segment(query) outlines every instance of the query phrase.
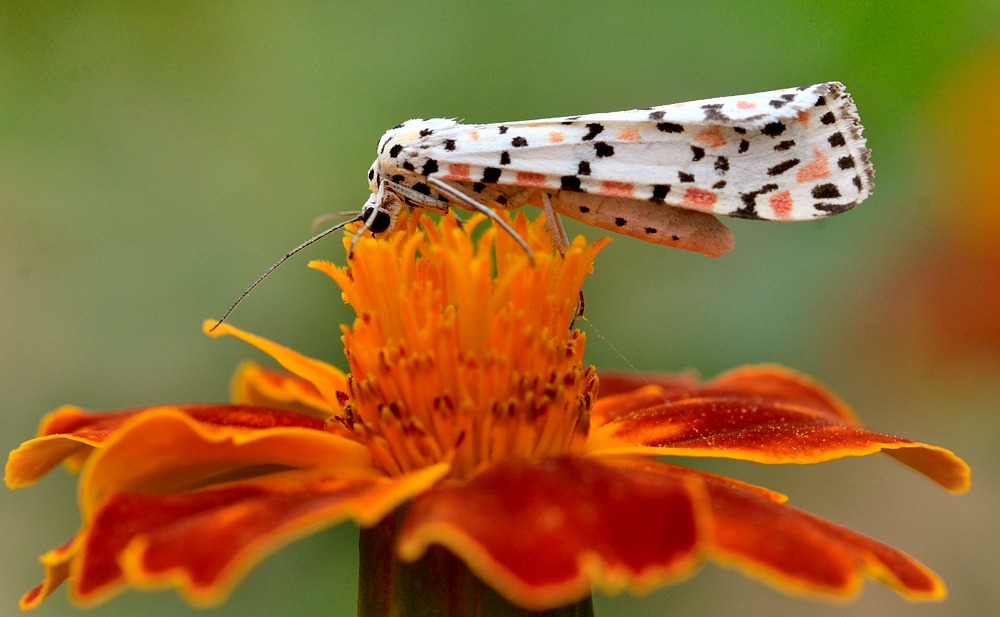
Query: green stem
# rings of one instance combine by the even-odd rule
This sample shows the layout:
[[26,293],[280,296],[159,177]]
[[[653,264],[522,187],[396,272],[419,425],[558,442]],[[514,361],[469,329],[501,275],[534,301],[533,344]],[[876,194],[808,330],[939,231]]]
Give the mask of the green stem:
[[576,603],[544,611],[531,611],[515,605],[500,595],[473,575],[462,561],[440,546],[432,546],[420,560],[412,563],[403,563],[395,557],[394,546],[398,529],[405,515],[405,510],[397,510],[374,527],[362,530],[359,543],[360,563],[358,617],[593,617],[593,605],[589,596]]

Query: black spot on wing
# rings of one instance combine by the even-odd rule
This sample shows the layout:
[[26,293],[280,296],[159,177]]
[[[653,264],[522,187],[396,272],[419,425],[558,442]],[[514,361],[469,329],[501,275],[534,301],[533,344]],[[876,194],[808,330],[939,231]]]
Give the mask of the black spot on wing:
[[775,145],[773,148],[776,151],[786,151],[795,146],[796,142],[793,140],[785,140]]
[[390,156],[394,158],[398,156],[401,151],[403,147],[402,145],[398,144],[396,144],[391,148],[389,152]]
[[659,131],[667,133],[680,133],[684,132],[684,127],[680,124],[669,122],[659,122],[656,126]]
[[694,174],[689,173],[681,171],[678,171],[678,177],[680,182],[686,183],[690,183],[695,182],[695,178]]
[[578,170],[576,174],[581,175],[589,176],[591,173],[590,163],[587,161],[580,161],[578,164]]
[[849,169],[855,167],[855,159],[851,156],[845,156],[838,159],[838,167],[842,170]]
[[509,152],[503,151],[500,156],[499,163],[501,165],[509,165],[511,161],[510,157]]
[[812,196],[817,199],[829,199],[841,197],[841,193],[836,185],[831,183],[827,183],[813,187],[812,192]]
[[769,176],[774,176],[782,174],[800,163],[800,159],[794,158],[796,159],[789,159],[773,166],[766,171]]
[[610,157],[614,155],[614,150],[613,146],[604,142],[595,142],[594,146],[596,157],[603,158]]
[[447,139],[444,146],[446,151],[454,151],[456,147],[456,143],[454,139]]
[[692,161],[698,161],[705,157],[705,151],[703,148],[696,146],[691,146],[692,156]]
[[426,137],[430,135],[434,132],[432,129],[426,128],[425,129],[421,129],[419,132],[419,136],[422,137]]
[[582,137],[582,141],[591,141],[599,134],[603,132],[605,127],[599,123],[589,123],[585,126],[588,128],[588,133]]
[[756,199],[759,195],[767,193],[778,189],[778,184],[766,184],[759,189],[745,193],[741,193],[740,196],[743,206],[731,213],[730,216],[738,218],[755,219],[759,219],[760,217],[756,210]]
[[562,176],[560,179],[560,185],[561,189],[575,191],[581,191],[581,181],[579,177],[575,176]]
[[665,198],[670,191],[672,187],[668,184],[657,184],[653,186],[653,190],[651,198],[650,196],[650,201],[657,202],[663,202]]
[[828,139],[829,144],[833,147],[840,147],[845,145],[846,141],[842,133],[838,132],[832,134]]
[[825,125],[833,124],[835,121],[835,114],[831,111],[826,112],[828,113],[823,114],[820,118],[821,123]]
[[786,129],[785,123],[777,122],[772,122],[765,125],[762,129],[762,133],[766,135],[771,137],[775,137],[782,134]]
[[501,175],[502,171],[498,168],[490,167],[486,167],[483,172],[482,178],[482,182],[489,184],[493,184],[497,183]]
[[520,147],[524,147],[528,146],[528,141],[522,136],[517,136],[512,139],[511,144],[514,148]]

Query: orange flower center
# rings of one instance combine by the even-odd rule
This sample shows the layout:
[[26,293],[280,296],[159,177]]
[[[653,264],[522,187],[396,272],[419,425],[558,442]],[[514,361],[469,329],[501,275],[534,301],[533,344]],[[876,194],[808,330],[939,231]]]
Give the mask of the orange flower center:
[[589,245],[579,236],[562,256],[553,249],[541,218],[530,224],[521,214],[513,224],[532,249],[533,259],[506,234],[489,227],[474,235],[486,217],[476,216],[462,226],[447,215],[436,224],[426,215],[414,214],[396,224],[398,230],[381,239],[361,238],[347,268],[320,261],[310,265],[329,274],[343,290],[343,298],[358,312],[354,325],[343,329],[343,340],[351,372],[343,413],[331,420],[333,430],[368,445],[379,467],[393,475],[444,461],[452,463],[452,477],[466,477],[485,463],[512,458],[536,459],[581,449],[589,427],[589,411],[596,392],[597,379],[593,367],[582,365],[585,334],[570,329],[583,281],[604,241]]

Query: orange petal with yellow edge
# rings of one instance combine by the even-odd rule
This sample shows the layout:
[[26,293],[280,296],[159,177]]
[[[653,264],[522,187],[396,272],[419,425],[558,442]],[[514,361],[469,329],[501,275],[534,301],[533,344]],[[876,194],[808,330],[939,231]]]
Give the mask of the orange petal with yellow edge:
[[861,456],[883,451],[929,477],[950,491],[961,492],[969,488],[970,470],[964,462],[946,449],[868,430],[858,425],[851,411],[835,397],[816,383],[791,371],[774,367],[749,367],[727,373],[699,387],[687,389],[687,377],[665,379],[664,386],[653,384],[640,387],[632,395],[611,380],[620,393],[598,399],[592,413],[593,423],[586,445],[589,454],[628,454],[697,456],[741,459],[764,463],[816,463],[849,456]]
[[208,605],[221,602],[244,573],[270,553],[292,541],[349,518],[370,527],[399,504],[428,489],[447,472],[445,464],[390,479],[372,469],[324,468],[286,471],[182,493],[115,493],[93,512],[73,574],[72,591],[75,598],[88,604],[100,601],[128,584],[149,588],[174,586],[193,604]]
[[230,390],[232,402],[269,408],[287,409],[324,419],[329,417],[335,411],[312,382],[287,372],[268,368],[248,361],[241,363],[234,375]]
[[203,323],[203,332],[214,338],[227,335],[235,337],[267,353],[290,372],[310,382],[324,398],[331,409],[340,409],[342,405],[337,401],[336,393],[346,391],[346,377],[343,371],[325,362],[304,355],[260,336],[249,333],[225,323],[217,324],[209,320]]
[[[275,410],[263,415],[258,408],[235,406],[209,407],[198,417],[178,409],[164,408],[146,411],[123,425],[92,457],[80,481],[79,501],[84,521],[109,497],[119,492],[168,492],[185,491],[214,484],[264,475],[288,469],[304,469],[320,467],[353,467],[364,469],[370,467],[370,452],[361,445],[318,429],[316,425],[305,427],[284,422],[301,421],[322,424],[319,420],[291,412]],[[274,422],[271,426],[245,427],[255,421]],[[233,425],[233,418],[246,418],[241,424]],[[218,423],[205,420],[205,414]]]
[[934,573],[905,553],[855,532],[794,508],[706,476],[705,483],[709,490],[713,532],[710,550],[714,558],[773,584],[784,591],[823,595],[846,599],[857,593],[865,576],[879,580],[912,600],[941,600],[946,594],[944,586]]
[[78,551],[80,544],[77,537],[42,555],[39,559],[45,568],[45,576],[43,582],[30,590],[22,596],[19,605],[22,610],[27,610],[36,607],[70,576],[70,570],[71,564]]
[[625,589],[643,591],[688,573],[698,564],[705,498],[700,484],[683,477],[612,466],[594,459],[562,457],[538,461],[505,461],[488,467],[464,484],[443,485],[416,498],[400,534],[399,555],[406,561],[419,559],[430,544],[439,543],[467,563],[471,571],[517,605],[532,609],[553,608],[587,596],[592,584],[611,593]]

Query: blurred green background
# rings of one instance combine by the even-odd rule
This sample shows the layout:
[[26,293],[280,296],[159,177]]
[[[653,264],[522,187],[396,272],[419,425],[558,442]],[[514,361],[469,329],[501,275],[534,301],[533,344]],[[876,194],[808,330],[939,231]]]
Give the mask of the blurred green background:
[[[946,580],[952,596],[942,604],[912,605],[878,584],[868,584],[857,603],[843,608],[787,596],[711,563],[692,580],[640,597],[597,598],[599,615],[983,615],[1000,613],[997,450],[1000,340],[988,337],[1000,271],[982,265],[1000,250],[1000,181],[969,193],[963,170],[978,169],[983,183],[1000,174],[997,151],[965,143],[1000,136],[995,108],[1000,80],[1000,4],[994,0],[939,2],[799,2],[522,1],[481,5],[427,1],[417,3],[335,2],[3,3],[0,12],[0,436],[7,451],[32,435],[42,414],[67,401],[101,410],[149,403],[224,400],[231,371],[241,359],[260,355],[232,340],[212,341],[200,334],[200,321],[218,315],[267,265],[310,234],[310,223],[318,214],[359,208],[368,194],[365,175],[382,132],[410,117],[446,117],[491,122],[613,110],[837,80],[845,82],[858,103],[877,169],[876,193],[862,208],[828,221],[787,225],[734,221],[737,250],[717,260],[618,237],[600,258],[586,289],[589,360],[601,367],[699,371],[708,376],[743,363],[780,362],[812,374],[836,390],[872,428],[949,447],[975,469],[973,492],[956,498],[884,456],[845,460],[810,468],[722,464],[712,468],[791,494],[791,503],[885,541],[923,560]],[[357,534],[352,525],[343,525],[285,548],[254,570],[222,607],[201,612],[186,606],[172,593],[128,593],[91,611],[91,615],[345,615],[354,612]],[[344,259],[338,241],[328,239],[272,275],[234,314],[232,323],[344,367],[338,324],[352,317],[326,278],[304,267],[309,258]],[[73,479],[59,470],[34,488],[0,494],[0,615],[16,614],[16,599],[42,577],[35,556],[70,537],[77,525]],[[60,590],[34,613],[41,616],[79,614]],[[984,272],[960,290],[947,288],[956,272]],[[602,235],[572,224],[569,231]],[[921,278],[943,268],[932,283]]]

